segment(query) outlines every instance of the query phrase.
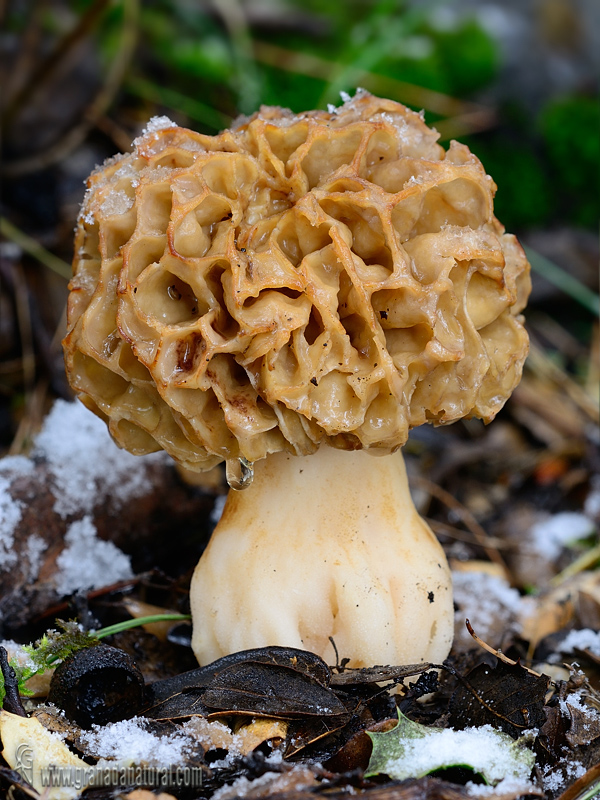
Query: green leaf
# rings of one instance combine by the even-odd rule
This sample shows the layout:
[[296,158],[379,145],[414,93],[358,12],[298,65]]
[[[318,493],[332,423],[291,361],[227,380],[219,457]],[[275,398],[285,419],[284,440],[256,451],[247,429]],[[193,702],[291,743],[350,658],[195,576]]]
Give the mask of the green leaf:
[[398,711],[399,722],[396,727],[386,733],[368,733],[374,746],[365,777],[370,777],[383,773],[396,780],[421,777],[439,770],[458,767],[467,768],[480,775],[489,784],[494,785],[505,778],[527,780],[535,762],[535,754],[524,745],[524,738],[516,741],[506,734],[496,730],[489,725],[459,731],[426,727],[411,720]]

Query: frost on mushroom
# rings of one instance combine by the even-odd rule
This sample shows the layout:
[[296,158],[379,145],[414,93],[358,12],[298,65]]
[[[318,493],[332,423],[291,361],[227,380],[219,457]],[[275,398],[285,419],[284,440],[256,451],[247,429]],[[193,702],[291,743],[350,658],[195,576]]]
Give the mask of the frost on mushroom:
[[[269,107],[214,138],[176,127],[152,128],[136,141],[134,153],[111,161],[91,176],[78,227],[65,353],[70,380],[83,402],[107,421],[115,441],[136,454],[163,449],[186,467],[202,471],[224,460],[256,463],[253,487],[231,498],[192,585],[195,651],[202,662],[243,647],[282,644],[311,648],[331,659],[329,635],[355,664],[443,659],[451,643],[452,617],[449,575],[441,548],[412,507],[400,455],[388,457],[405,443],[409,429],[427,421],[442,425],[470,415],[491,421],[519,381],[528,344],[520,315],[529,291],[528,266],[522,249],[493,216],[494,183],[468,149],[454,141],[446,153],[419,115],[396,103],[361,92],[338,109],[297,114]],[[372,459],[359,450],[387,457]]]

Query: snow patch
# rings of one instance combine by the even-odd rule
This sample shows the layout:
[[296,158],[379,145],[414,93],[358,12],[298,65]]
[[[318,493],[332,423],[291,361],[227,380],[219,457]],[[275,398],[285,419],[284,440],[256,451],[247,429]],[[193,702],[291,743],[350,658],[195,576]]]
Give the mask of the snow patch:
[[533,548],[548,560],[552,561],[557,559],[562,551],[569,543],[589,536],[595,529],[594,523],[584,514],[577,512],[562,512],[534,524],[530,531],[530,537]]
[[575,649],[582,650],[588,650],[594,655],[600,657],[600,633],[587,628],[571,631],[559,645],[561,653],[572,653]]
[[570,708],[586,716],[583,726],[584,731],[591,731],[600,720],[600,713],[595,709],[585,702],[585,695],[579,690],[569,694],[563,699],[559,699],[559,707],[564,717],[571,718]]
[[505,778],[494,786],[479,784],[475,784],[471,782],[467,782],[465,788],[470,796],[484,798],[488,797],[492,798],[501,797],[516,797],[520,795],[527,795],[537,790],[537,787],[529,781],[512,778]]
[[516,616],[521,610],[522,599],[518,591],[510,586],[507,581],[499,577],[483,572],[459,571],[453,571],[452,575],[454,591],[454,600],[458,608],[455,617],[456,626],[464,626],[464,621],[467,617],[472,623],[477,634],[484,639],[492,632],[494,626],[499,620],[503,620],[505,625],[506,619]]
[[14,531],[22,516],[22,504],[12,498],[9,492],[11,481],[0,476],[0,571],[5,571],[13,566],[16,561],[17,556],[12,550],[14,539]]
[[91,517],[86,516],[68,526],[64,540],[66,547],[59,555],[56,562],[57,570],[55,581],[57,591],[62,595],[68,595],[75,591],[104,586],[133,577],[130,558],[111,542],[99,539]]
[[543,772],[543,787],[544,791],[557,795],[569,785],[585,774],[586,770],[582,764],[577,762],[569,762],[557,768],[552,766],[546,768]]
[[494,784],[506,778],[523,781],[529,778],[533,762],[533,755],[530,751],[530,757],[526,759],[515,758],[513,750],[491,725],[462,730],[442,729],[429,736],[429,741],[419,737],[404,740],[402,755],[387,762],[384,770],[388,775],[396,777],[407,774],[417,777],[428,774],[431,770],[463,764],[468,765],[475,771],[486,775],[487,780]]
[[147,721],[141,718],[134,718],[113,723],[104,726],[94,725],[92,730],[82,732],[81,740],[89,750],[97,757],[119,762],[121,766],[144,764],[163,767],[179,765],[185,761],[186,751],[192,746],[189,738],[177,732],[166,736],[158,736],[147,729]]
[[21,520],[23,505],[20,501],[13,499],[9,489],[14,479],[29,472],[33,469],[33,465],[25,457],[6,457],[0,464],[0,572],[5,571],[13,567],[17,559],[17,555],[12,550],[14,542],[14,533],[18,524]]
[[54,511],[63,518],[76,514],[90,514],[95,506],[109,499],[118,507],[151,490],[151,483],[145,473],[146,464],[165,459],[165,453],[158,453],[140,457],[119,449],[110,437],[105,423],[78,402],[74,403],[58,400],[45,420],[43,427],[35,442],[33,458],[43,459],[48,466],[55,496]]
[[30,534],[27,541],[24,553],[29,563],[28,576],[28,581],[31,582],[35,581],[39,574],[43,561],[43,554],[47,548],[47,544],[43,538],[37,534]]
[[8,477],[12,479],[18,477],[31,474],[34,468],[34,466],[30,459],[25,456],[18,455],[16,456],[6,456],[0,460],[0,475],[8,475]]
[[[288,771],[284,772],[268,771],[256,778],[250,779],[242,775],[231,783],[220,788],[212,796],[211,800],[229,800],[235,798],[244,797],[249,794],[265,798],[275,795],[295,792],[314,785],[315,781],[314,774],[306,765],[296,764]],[[265,763],[275,765],[281,763],[283,759],[279,752],[265,759]],[[313,768],[320,768],[321,764],[313,764]],[[212,764],[213,769],[216,764]]]

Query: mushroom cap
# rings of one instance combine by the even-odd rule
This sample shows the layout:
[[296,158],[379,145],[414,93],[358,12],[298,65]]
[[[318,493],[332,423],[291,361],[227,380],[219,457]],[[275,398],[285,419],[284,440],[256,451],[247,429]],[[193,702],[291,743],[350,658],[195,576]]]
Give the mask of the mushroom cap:
[[78,224],[65,349],[68,376],[81,401],[106,420],[116,442],[136,454],[163,449],[189,469],[207,469],[224,459],[243,457],[252,462],[278,450],[307,455],[323,443],[345,449],[395,450],[405,442],[410,429],[427,421],[445,425],[465,416],[492,420],[518,383],[529,344],[520,315],[530,290],[529,266],[520,245],[493,216],[494,183],[468,148],[453,141],[446,153],[420,115],[399,104],[360,91],[340,108],[299,114],[269,106],[216,136],[201,135],[158,117],[136,141],[133,153],[111,159],[91,175]]

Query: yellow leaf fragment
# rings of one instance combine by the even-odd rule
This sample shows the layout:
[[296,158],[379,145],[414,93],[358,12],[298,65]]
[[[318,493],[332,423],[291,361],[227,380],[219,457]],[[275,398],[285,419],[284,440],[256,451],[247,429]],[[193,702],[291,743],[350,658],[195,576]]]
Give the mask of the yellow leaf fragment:
[[247,755],[263,743],[269,741],[285,739],[287,735],[288,723],[282,720],[265,718],[266,719],[254,719],[250,722],[241,725],[236,731],[240,741],[239,746],[242,755]]
[[[0,713],[0,736],[3,747],[3,755],[9,765],[34,787],[47,800],[74,800],[87,786],[85,778],[89,773],[89,765],[72,753],[60,739],[49,731],[34,717],[22,717],[3,710]],[[48,785],[51,774],[59,785]]]

